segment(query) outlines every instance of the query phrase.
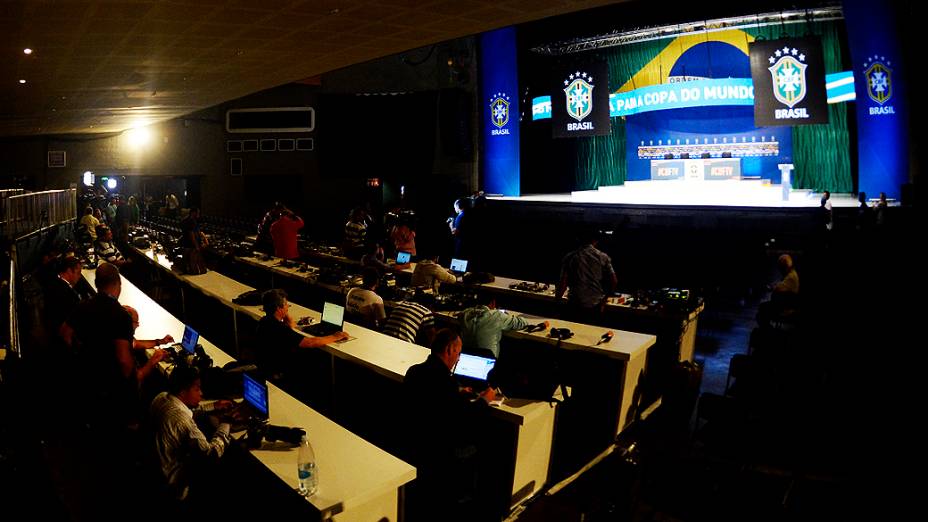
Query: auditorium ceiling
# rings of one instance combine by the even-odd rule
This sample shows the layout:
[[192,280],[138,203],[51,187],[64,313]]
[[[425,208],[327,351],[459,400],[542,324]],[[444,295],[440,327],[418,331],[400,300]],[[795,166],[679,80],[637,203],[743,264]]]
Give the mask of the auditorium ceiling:
[[285,83],[299,81],[357,63],[480,32],[617,2],[606,0],[194,0],[163,1],[141,0],[4,0],[0,2],[0,29],[5,43],[0,64],[0,136],[118,132],[139,124],[166,120]]

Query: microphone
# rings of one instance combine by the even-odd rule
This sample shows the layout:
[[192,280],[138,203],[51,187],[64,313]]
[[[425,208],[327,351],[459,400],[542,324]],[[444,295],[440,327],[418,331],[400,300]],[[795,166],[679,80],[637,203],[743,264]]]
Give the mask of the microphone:
[[600,339],[597,343],[597,345],[604,343],[608,343],[613,338],[614,334],[612,331],[608,331],[602,335]]

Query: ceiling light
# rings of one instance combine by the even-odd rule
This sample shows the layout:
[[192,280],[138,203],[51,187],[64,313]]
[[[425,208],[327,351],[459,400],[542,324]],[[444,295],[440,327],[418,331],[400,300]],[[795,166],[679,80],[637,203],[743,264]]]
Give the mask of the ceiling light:
[[19,82],[21,84],[25,84],[28,82],[24,79],[20,79]]
[[23,48],[23,53],[27,55],[31,55],[33,52],[34,51],[30,48],[25,48],[24,50]]
[[85,171],[83,174],[83,184],[86,186],[92,186],[94,182],[94,177],[92,172],[90,171]]
[[148,129],[144,128],[138,127],[129,130],[126,135],[128,140],[129,144],[138,147],[143,146],[149,141],[150,137],[150,133]]

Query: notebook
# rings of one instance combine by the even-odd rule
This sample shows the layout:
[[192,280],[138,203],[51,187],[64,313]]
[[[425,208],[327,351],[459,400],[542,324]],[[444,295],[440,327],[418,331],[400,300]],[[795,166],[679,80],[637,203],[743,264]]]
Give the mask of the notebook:
[[268,387],[264,379],[258,379],[247,373],[243,373],[243,383],[242,394],[244,400],[229,414],[234,420],[231,425],[231,432],[243,431],[247,429],[250,424],[265,422],[269,419],[269,406]]
[[451,262],[450,267],[451,272],[458,274],[463,274],[467,272],[467,267],[468,261],[459,259],[452,258]]
[[411,259],[411,252],[399,251],[396,256],[396,264],[405,264],[410,263]]
[[463,384],[475,387],[480,387],[485,386],[489,373],[495,367],[495,359],[466,354],[462,353],[457,364],[454,369],[454,374]]
[[195,350],[198,343],[199,336],[198,332],[188,325],[186,325],[181,343],[176,343],[172,345],[172,348],[181,347],[187,353],[191,355],[195,355]]
[[309,334],[317,337],[330,335],[340,331],[343,329],[345,310],[344,306],[328,302],[325,302],[320,323],[307,326],[302,329],[302,331]]

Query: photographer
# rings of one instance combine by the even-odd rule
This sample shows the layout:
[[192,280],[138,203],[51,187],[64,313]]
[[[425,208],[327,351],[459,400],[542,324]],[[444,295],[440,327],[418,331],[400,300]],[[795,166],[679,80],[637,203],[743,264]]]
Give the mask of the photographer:
[[287,208],[283,208],[281,215],[270,227],[269,231],[274,245],[274,255],[284,259],[295,259],[299,258],[298,242],[298,234],[304,225],[304,221]]

